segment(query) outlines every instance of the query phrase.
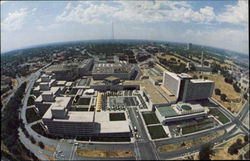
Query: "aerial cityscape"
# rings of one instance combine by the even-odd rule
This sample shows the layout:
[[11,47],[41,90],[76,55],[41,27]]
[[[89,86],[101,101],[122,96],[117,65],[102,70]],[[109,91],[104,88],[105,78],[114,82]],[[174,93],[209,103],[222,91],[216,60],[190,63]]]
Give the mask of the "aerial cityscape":
[[249,57],[248,0],[188,1],[179,1],[175,0],[161,1],[146,1],[1,1],[1,157],[1,161],[38,160],[190,160],[250,160],[249,137]]

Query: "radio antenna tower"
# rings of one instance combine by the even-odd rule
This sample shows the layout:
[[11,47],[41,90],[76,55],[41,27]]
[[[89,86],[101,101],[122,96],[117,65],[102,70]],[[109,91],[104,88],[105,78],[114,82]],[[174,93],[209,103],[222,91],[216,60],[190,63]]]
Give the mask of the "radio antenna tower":
[[112,23],[112,41],[114,41],[114,31],[113,20]]
[[203,68],[204,66],[204,57],[203,50],[202,50],[201,62],[202,72],[202,76],[204,80]]

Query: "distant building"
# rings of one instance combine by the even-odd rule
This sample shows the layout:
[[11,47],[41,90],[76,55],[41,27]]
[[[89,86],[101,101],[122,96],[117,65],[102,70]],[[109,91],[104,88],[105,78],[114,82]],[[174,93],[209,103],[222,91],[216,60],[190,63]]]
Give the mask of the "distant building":
[[178,98],[178,101],[188,101],[195,100],[206,99],[212,96],[214,86],[214,82],[213,81],[205,80],[200,80],[192,79],[192,77],[190,75],[182,73],[183,74],[177,74],[169,72],[165,72],[163,78],[163,86],[167,88],[170,92]]
[[241,77],[240,81],[241,87],[245,88],[249,88],[249,78],[245,77]]
[[108,77],[113,76],[118,78],[122,80],[130,80],[135,73],[136,75],[136,71],[134,66],[130,64],[126,64],[120,63],[116,64],[112,63],[96,63],[93,68],[92,75],[94,80],[103,80]]
[[78,63],[62,64],[55,65],[51,66],[48,70],[52,72],[54,74],[52,78],[57,79],[55,80],[60,80],[73,81],[80,77],[84,76],[85,75],[89,75],[91,74],[91,70],[93,66],[94,60],[95,59],[87,59],[82,62]]
[[190,50],[192,47],[192,43],[187,43],[187,50]]
[[1,85],[7,84],[11,83],[11,78],[6,76],[1,76]]

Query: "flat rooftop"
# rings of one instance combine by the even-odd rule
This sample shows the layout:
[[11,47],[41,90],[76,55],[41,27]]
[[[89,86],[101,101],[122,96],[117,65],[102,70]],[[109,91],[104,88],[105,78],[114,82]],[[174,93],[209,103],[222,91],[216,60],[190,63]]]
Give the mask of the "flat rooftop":
[[[105,112],[101,111],[103,112],[96,112],[95,115],[95,122],[100,123],[100,133],[113,133],[126,132],[130,132],[130,130],[128,120],[120,121],[109,121],[109,116],[110,112]],[[113,111],[112,113],[114,113]],[[120,111],[119,113],[121,113]]]
[[151,100],[153,104],[163,104],[178,100],[177,99],[174,95],[172,95],[167,89],[162,86],[158,86],[154,85],[148,80],[137,80],[135,81],[125,81],[124,80],[123,85],[141,85],[139,86],[144,87],[144,92],[148,94],[150,96],[150,100]]
[[128,121],[111,121],[107,122],[101,122],[101,126],[100,133],[115,133],[130,132],[129,124]]
[[65,87],[51,87],[50,90],[46,91],[42,91],[42,94],[54,94],[56,93],[61,89]]
[[128,73],[132,71],[133,67],[132,65],[125,65],[121,63],[113,64],[115,63],[99,63],[94,65],[92,73],[97,74],[102,74],[119,73]]
[[69,110],[67,119],[55,119],[52,121],[62,121],[66,122],[64,121],[71,122],[93,122],[94,112],[82,112],[74,111],[70,111]]
[[214,81],[201,79],[194,79],[190,80],[192,83],[214,83]]
[[81,81],[78,82],[77,86],[89,86],[91,81],[91,78],[87,77],[89,78],[83,78],[79,80]]
[[72,85],[74,83],[72,82],[68,82],[64,85],[66,86],[67,86],[67,87]]
[[178,76],[178,75],[174,73],[170,72],[164,72],[166,73],[175,79],[178,80],[181,78],[179,77]]
[[113,76],[108,76],[110,77],[106,77],[105,80],[112,81],[120,79],[120,78]]
[[42,102],[42,95],[41,95],[35,99],[35,102]]
[[178,115],[176,111],[170,106],[165,106],[163,107],[157,107],[158,110],[163,117],[167,117],[176,116]]
[[191,78],[193,77],[186,73],[182,73],[177,75],[181,78]]
[[66,81],[57,81],[57,85],[65,85],[66,83]]
[[77,68],[79,65],[79,63],[68,63],[70,64],[66,63],[64,64],[63,62],[62,64],[58,64],[50,66],[47,70],[48,71],[59,71],[66,70],[70,70],[74,68]]
[[151,76],[151,78],[155,81],[162,81],[163,80],[163,76]]
[[157,107],[158,110],[163,117],[169,117],[181,115],[190,114],[201,112],[204,112],[204,107],[199,104],[182,103],[177,103],[179,104],[174,104],[170,106]]
[[52,103],[51,108],[53,110],[63,110],[65,107],[66,109],[66,107],[69,103],[71,99],[71,97],[56,97],[55,101],[56,102]]
[[169,102],[160,89],[161,88],[157,88],[157,86],[154,86],[151,82],[147,81],[146,80],[144,84],[141,85],[144,87],[144,92],[150,96],[150,98],[149,98],[153,104],[160,104],[169,103]]

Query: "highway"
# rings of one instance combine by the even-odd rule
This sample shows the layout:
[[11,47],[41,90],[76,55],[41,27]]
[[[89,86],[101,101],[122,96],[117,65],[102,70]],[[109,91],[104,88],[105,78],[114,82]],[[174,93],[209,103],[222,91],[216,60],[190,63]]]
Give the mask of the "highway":
[[145,130],[143,122],[141,117],[137,111],[139,110],[136,108],[128,108],[128,112],[132,123],[133,127],[136,126],[138,132],[139,138],[136,138],[135,143],[135,150],[140,153],[138,154],[137,155],[137,159],[140,160],[158,160],[156,152],[154,147],[153,146],[153,145],[149,139],[146,131]]
[[16,91],[21,85],[21,84],[27,80],[28,80],[28,78],[24,79],[22,79],[18,77],[16,78],[17,82],[17,85],[14,86],[12,90],[13,90],[12,93],[2,100],[3,106],[1,110],[1,113],[3,111],[7,103],[8,101],[9,103],[10,98],[13,96]]

